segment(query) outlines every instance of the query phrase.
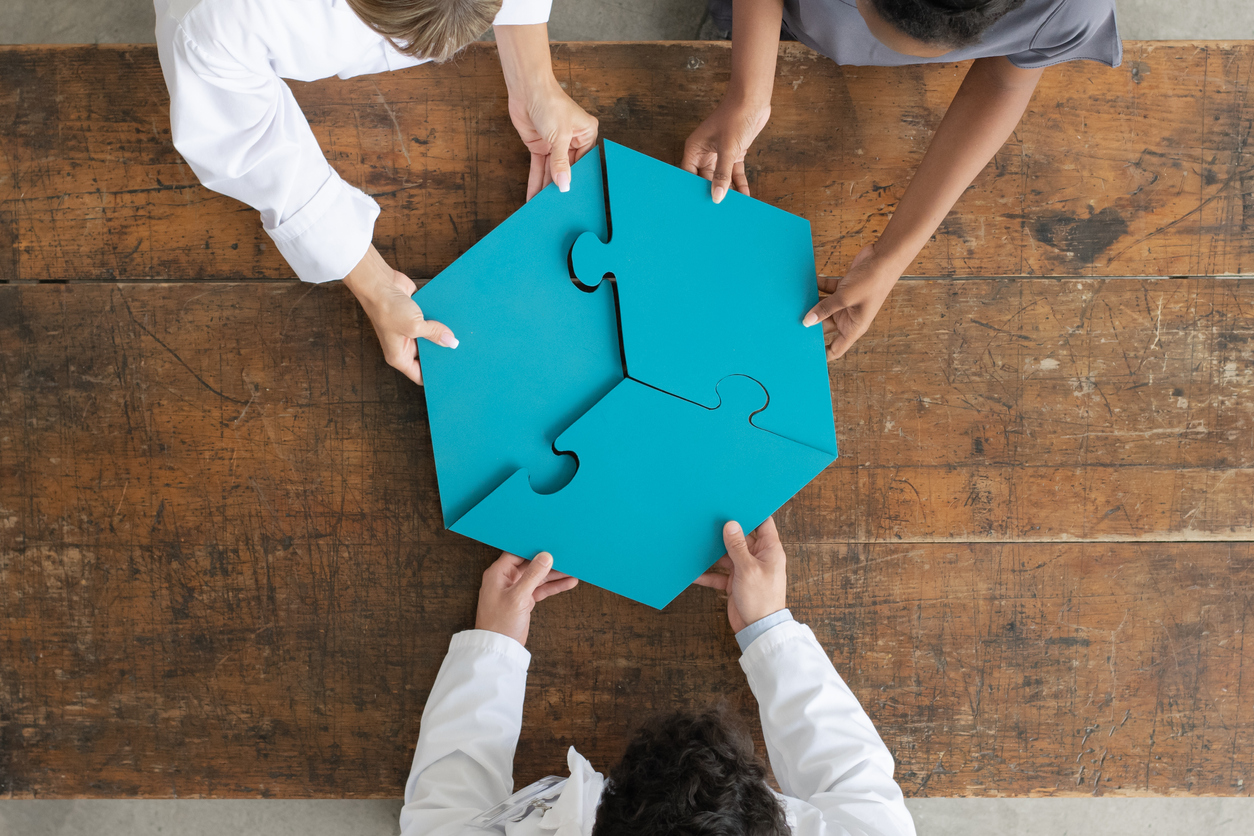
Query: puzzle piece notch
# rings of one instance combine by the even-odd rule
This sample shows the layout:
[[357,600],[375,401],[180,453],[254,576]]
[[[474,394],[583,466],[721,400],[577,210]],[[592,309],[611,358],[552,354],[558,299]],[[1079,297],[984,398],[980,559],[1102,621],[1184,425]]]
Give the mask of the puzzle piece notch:
[[614,288],[600,287],[587,291],[571,283],[568,254],[577,236],[589,230],[605,235],[607,227],[599,151],[594,150],[573,166],[571,191],[563,193],[550,185],[413,296],[426,316],[449,325],[461,342],[455,351],[419,340],[419,354],[427,384],[425,391],[445,525],[449,527],[520,468],[526,468],[537,491],[557,491],[577,473],[576,457],[554,450],[555,439],[623,379]]
[[[755,427],[748,419],[769,405],[767,390],[753,379],[736,374],[718,382],[713,391],[719,406],[713,410],[668,394],[629,378],[622,381],[556,440],[556,449],[575,451],[580,465],[569,485],[554,493],[541,496],[531,489],[527,472],[519,470],[454,524],[452,530],[517,554],[532,555],[544,549],[554,555],[556,567],[585,581],[661,609],[722,554],[721,528],[731,518],[752,530],[828,465],[833,456]],[[624,536],[624,532],[640,532],[639,537]]]
[[719,205],[711,202],[708,181],[606,140],[605,145],[612,238],[589,232],[577,238],[569,256],[576,278],[585,286],[600,287],[606,274],[615,276],[627,376],[712,409],[715,405],[707,382],[742,373],[763,383],[779,407],[756,424],[762,428],[835,455],[837,451],[822,331],[800,325],[804,315],[818,300],[810,226],[806,220],[732,191]]

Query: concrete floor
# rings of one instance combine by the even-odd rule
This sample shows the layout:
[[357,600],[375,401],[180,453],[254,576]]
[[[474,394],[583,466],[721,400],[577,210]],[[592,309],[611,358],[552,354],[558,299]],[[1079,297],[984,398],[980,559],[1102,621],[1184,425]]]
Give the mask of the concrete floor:
[[[0,836],[150,836],[179,833],[188,836],[225,833],[241,836],[393,835],[397,830],[398,801],[118,801],[0,801]],[[920,834],[978,836],[982,834],[1138,836],[1187,832],[1218,836],[1254,835],[1254,799],[1078,799],[924,799],[909,802]],[[151,0],[0,0],[0,43],[140,43],[153,41],[153,14]],[[703,35],[704,0],[555,0],[550,31],[555,40],[693,39]],[[1254,3],[1249,0],[1194,0],[1188,4],[1166,0],[1117,0],[1122,34],[1127,39],[1254,39]]]
[[[144,43],[153,41],[153,6],[151,0],[0,0],[0,43]],[[705,0],[554,0],[549,32],[554,40],[661,40],[696,39],[702,34]],[[1193,0],[1183,4],[1170,0],[1116,0],[1122,36],[1127,39],[1254,39],[1254,3],[1249,0]]]
[[[392,836],[398,832],[399,801],[269,801],[10,801],[0,802],[0,836],[210,836],[215,833],[248,836]],[[908,801],[919,836],[1165,836],[1188,833],[1204,836],[1250,836],[1254,831],[1254,799],[1113,799],[1063,798],[1059,799],[926,799]]]

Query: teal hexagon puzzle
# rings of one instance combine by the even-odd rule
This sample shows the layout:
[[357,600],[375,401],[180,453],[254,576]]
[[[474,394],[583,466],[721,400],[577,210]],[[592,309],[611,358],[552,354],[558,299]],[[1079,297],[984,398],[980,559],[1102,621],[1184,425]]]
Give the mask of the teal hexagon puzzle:
[[592,230],[579,237],[571,254],[576,276],[585,286],[596,286],[607,273],[616,276],[627,375],[672,394],[711,406],[714,382],[732,374],[744,374],[761,382],[770,394],[773,409],[754,423],[804,444],[836,454],[826,362],[816,359],[825,351],[821,329],[800,326],[803,315],[819,301],[810,226],[806,220],[733,191],[718,205],[711,200],[709,182],[615,143],[605,142],[612,238],[605,243]]
[[557,569],[652,606],[662,608],[723,553],[721,525],[730,518],[754,528],[830,463],[837,454],[821,332],[799,324],[817,297],[809,222],[736,193],[713,205],[706,181],[607,140],[608,226],[600,156],[595,150],[575,165],[569,193],[548,187],[414,295],[427,316],[449,324],[461,342],[454,351],[419,341],[445,526],[524,557],[550,550]]

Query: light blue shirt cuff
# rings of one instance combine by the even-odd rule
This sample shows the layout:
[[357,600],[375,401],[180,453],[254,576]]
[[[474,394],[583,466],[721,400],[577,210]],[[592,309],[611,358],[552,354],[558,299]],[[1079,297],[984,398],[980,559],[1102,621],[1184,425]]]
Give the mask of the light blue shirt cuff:
[[782,623],[795,620],[789,609],[784,608],[760,619],[747,626],[734,635],[743,654],[753,642],[753,641],[772,628]]

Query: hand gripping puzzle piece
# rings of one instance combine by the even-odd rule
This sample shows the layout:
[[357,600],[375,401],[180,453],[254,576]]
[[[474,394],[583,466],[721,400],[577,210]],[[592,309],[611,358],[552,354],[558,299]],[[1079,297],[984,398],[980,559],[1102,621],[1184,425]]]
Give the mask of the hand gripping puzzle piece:
[[591,152],[574,167],[570,193],[548,187],[414,295],[426,315],[449,325],[462,342],[455,351],[418,342],[445,525],[455,531],[524,556],[550,550],[560,571],[656,607],[662,607],[722,554],[721,527],[730,518],[752,529],[835,459],[836,447],[821,332],[801,327],[800,319],[817,298],[808,222],[737,194],[714,207],[705,181],[606,141],[611,210],[608,227],[599,153]]
[[827,466],[831,455],[754,427],[749,417],[767,407],[767,394],[755,380],[733,375],[717,383],[712,409],[667,394],[629,378],[623,381],[556,439],[556,449],[575,453],[579,467],[569,484],[553,494],[539,494],[531,488],[526,470],[519,470],[454,524],[453,530],[523,556],[550,550],[560,571],[661,609],[724,553],[720,531],[727,520],[736,519],[750,531]]

